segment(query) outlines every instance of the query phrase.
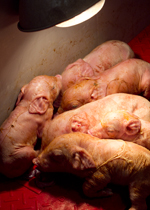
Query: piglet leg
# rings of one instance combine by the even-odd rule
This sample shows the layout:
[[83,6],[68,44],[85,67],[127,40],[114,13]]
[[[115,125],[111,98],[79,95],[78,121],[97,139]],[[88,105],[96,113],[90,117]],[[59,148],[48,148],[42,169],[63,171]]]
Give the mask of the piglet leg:
[[[138,182],[131,183],[130,187],[129,185],[129,189],[131,204],[132,202],[131,208],[128,209],[130,210],[147,210],[146,198],[147,198],[149,194],[149,190],[147,185],[145,182],[145,184],[140,180],[138,180]],[[145,180],[147,180],[146,177]]]
[[107,184],[110,183],[110,177],[107,175],[106,177],[103,173],[99,172],[96,172],[98,173],[94,174],[94,177],[87,178],[85,182],[84,181],[82,188],[83,186],[83,191],[86,196],[91,197],[104,197],[113,195],[113,193],[111,189],[107,187]]

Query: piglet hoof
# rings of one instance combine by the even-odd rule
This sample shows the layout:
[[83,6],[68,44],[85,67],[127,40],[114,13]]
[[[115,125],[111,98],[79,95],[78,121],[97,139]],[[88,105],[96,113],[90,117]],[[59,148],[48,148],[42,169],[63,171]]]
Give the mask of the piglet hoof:
[[38,158],[34,158],[32,161],[34,165],[38,166],[38,161],[39,163]]

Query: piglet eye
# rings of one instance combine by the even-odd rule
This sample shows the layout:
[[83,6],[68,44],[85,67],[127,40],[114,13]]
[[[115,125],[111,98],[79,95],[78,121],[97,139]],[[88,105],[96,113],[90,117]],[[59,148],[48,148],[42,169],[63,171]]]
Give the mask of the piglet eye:
[[115,134],[115,130],[114,127],[107,127],[106,131],[107,133],[110,137]]
[[112,128],[107,128],[107,132],[111,132],[110,133],[114,132],[114,129]]
[[74,101],[71,105],[73,110],[74,109],[80,107],[82,104],[83,106],[83,103],[79,101]]
[[76,103],[72,103],[68,106],[68,110],[69,110],[73,109],[78,108],[78,104]]
[[78,106],[79,105],[74,105],[76,104],[72,105],[72,108],[77,108]]

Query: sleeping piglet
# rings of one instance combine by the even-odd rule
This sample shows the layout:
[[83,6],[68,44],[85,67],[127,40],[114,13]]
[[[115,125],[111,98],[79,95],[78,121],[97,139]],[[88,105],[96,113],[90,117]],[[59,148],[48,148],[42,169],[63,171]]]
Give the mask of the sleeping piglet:
[[66,68],[62,74],[62,92],[63,92],[72,85],[76,83],[78,81],[87,78],[99,77],[100,73],[110,68],[120,62],[134,57],[134,53],[130,47],[129,46],[129,45],[124,42],[117,40],[111,40],[103,43],[97,47],[82,59],[79,59],[73,63],[69,64]]
[[101,139],[120,139],[133,142],[145,147],[150,150],[150,122],[141,119],[132,113],[127,112],[129,111],[123,110],[116,110],[118,111],[113,111],[106,114],[93,128],[89,129],[87,133],[92,135]]
[[[49,143],[51,141],[56,137],[62,134],[73,132],[79,132],[86,133],[92,128],[98,124],[103,119],[107,113],[114,111],[121,110],[125,110],[137,116],[141,119],[145,120],[150,121],[150,103],[148,100],[141,96],[129,94],[122,93],[119,93],[115,94],[109,95],[103,98],[93,102],[89,103],[86,104],[76,109],[64,112],[58,115],[51,120],[47,121],[44,128],[42,138],[42,148],[45,148]],[[135,125],[131,123],[131,128]]]
[[113,193],[112,189],[107,185],[110,183],[120,185],[124,185],[128,186],[129,190],[129,194],[131,202],[131,206],[128,210],[147,210],[146,199],[150,193],[150,151],[143,147],[139,145],[135,144],[131,142],[126,142],[122,140],[98,139],[87,134],[79,133],[71,133],[59,136],[53,140],[37,158],[33,159],[33,163],[38,166],[37,167],[40,171],[47,172],[64,172],[71,173],[83,178],[84,180],[83,186],[82,186],[84,194],[89,197],[111,196]]
[[39,137],[41,139],[43,128],[47,120],[52,118],[53,114],[53,102],[57,97],[60,91],[61,87],[61,75],[51,76],[42,75],[36,77],[27,84],[21,88],[21,92],[19,93],[15,108],[1,126],[0,129],[0,173],[1,173],[10,178],[16,177],[22,175],[32,164],[32,159],[37,156],[39,150],[33,150],[37,143]]
[[133,58],[122,62],[114,66],[106,71],[104,71],[98,79],[87,79],[80,81],[73,85],[64,92],[62,96],[61,103],[61,104],[58,110],[58,113],[79,107],[82,105],[101,98],[114,93],[125,93],[136,94],[141,95],[148,99],[150,99],[150,63],[147,62],[140,59],[137,59]]

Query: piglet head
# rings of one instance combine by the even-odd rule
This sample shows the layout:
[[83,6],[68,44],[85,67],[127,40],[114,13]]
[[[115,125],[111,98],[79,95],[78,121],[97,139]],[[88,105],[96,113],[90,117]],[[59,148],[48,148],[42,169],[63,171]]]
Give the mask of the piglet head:
[[99,138],[101,138],[108,139],[106,138],[112,139],[134,140],[135,136],[139,134],[141,127],[141,123],[138,117],[133,114],[128,112],[124,110],[118,110],[116,111],[107,113],[101,121],[95,126],[89,130],[88,129],[88,133]]
[[62,74],[62,92],[63,92],[74,84],[79,80],[85,79],[87,76],[88,78],[93,76],[94,74],[92,67],[86,62],[82,59],[78,59],[77,61],[73,63],[68,65]]
[[93,97],[92,94],[97,85],[97,81],[95,80],[90,79],[86,79],[81,81],[80,81],[73,85],[69,88],[63,93],[61,101],[61,105],[58,111],[58,113],[61,109],[65,111],[70,110],[77,108],[78,108],[83,105],[92,101],[93,101]]
[[34,158],[32,162],[36,165],[38,170],[45,172],[60,172],[64,171],[64,170],[67,165],[67,161],[65,157],[65,155],[61,149],[62,148],[51,148],[51,145],[48,145],[37,158]]
[[59,146],[59,149],[53,148],[54,149],[49,149],[50,145],[46,147],[46,148],[38,157],[33,159],[33,165],[34,163],[37,167],[37,169],[43,172],[67,172],[70,168],[69,162],[66,156],[63,152]]
[[80,134],[76,133],[72,133],[68,134],[64,134],[55,138],[43,151],[38,157],[33,159],[33,163],[36,165],[38,169],[44,172],[65,172],[76,173],[76,171],[82,171],[88,169],[95,168],[95,164],[92,158],[88,152],[83,148],[80,146],[76,144],[76,139],[77,140]]
[[34,78],[26,85],[21,88],[21,91],[19,95],[18,94],[18,99],[16,105],[19,105],[19,103],[29,106],[29,113],[32,114],[44,114],[50,106],[51,109],[52,107],[53,101],[57,98],[61,89],[62,85],[61,83],[62,77],[61,75],[57,75],[54,77],[52,76],[42,75]]

